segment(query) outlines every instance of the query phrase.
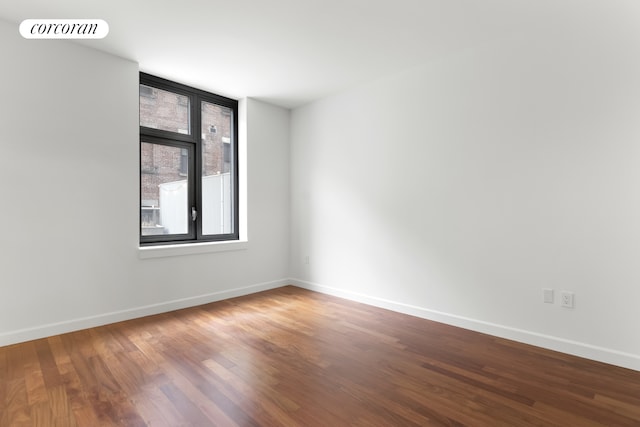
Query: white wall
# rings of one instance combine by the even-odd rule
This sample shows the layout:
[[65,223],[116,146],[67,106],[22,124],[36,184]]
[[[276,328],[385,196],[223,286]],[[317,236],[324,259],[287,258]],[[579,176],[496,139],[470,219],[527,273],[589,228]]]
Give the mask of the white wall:
[[[604,1],[601,10],[575,10],[574,19],[477,50],[464,52],[321,100],[293,111],[291,139],[292,227],[291,270],[299,285],[462,326],[613,363],[640,369],[640,106],[640,33],[637,29],[637,16],[613,9]],[[574,310],[559,307],[559,290],[575,291]],[[542,304],[542,287],[556,289],[556,304]]]
[[288,274],[289,216],[288,167],[289,111],[253,100],[244,101],[242,107],[249,170],[246,181],[249,242],[244,250],[148,259],[140,259],[138,248],[138,151],[138,67],[135,63],[64,41],[24,40],[19,36],[16,25],[0,21],[0,42],[3,58],[0,74],[0,127],[1,131],[0,180],[2,188],[0,210],[0,345],[255,291],[281,285]]

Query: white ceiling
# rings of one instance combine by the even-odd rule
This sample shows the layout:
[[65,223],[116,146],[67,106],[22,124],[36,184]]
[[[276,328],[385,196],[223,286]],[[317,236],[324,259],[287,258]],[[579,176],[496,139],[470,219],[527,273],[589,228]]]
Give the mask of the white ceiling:
[[295,107],[362,82],[433,60],[448,54],[496,40],[508,38],[519,32],[543,31],[565,25],[577,16],[597,18],[599,7],[630,6],[635,0],[260,0],[182,0],[178,1],[128,0],[95,1],[91,0],[0,0],[0,17],[18,24],[25,18],[82,18],[105,19],[111,28],[106,39],[82,41],[83,44],[138,62],[142,71],[168,78],[234,98],[254,97],[287,107]]

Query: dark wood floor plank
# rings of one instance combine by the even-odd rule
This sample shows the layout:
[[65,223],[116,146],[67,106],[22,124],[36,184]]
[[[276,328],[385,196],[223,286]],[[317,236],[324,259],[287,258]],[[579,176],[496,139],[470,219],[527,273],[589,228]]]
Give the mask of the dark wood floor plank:
[[32,425],[31,414],[31,408],[28,401],[25,379],[13,379],[6,382],[6,392],[5,403],[0,414],[0,421],[2,426],[21,426]]
[[[203,362],[204,366],[214,374],[216,381],[223,393],[238,406],[246,406],[252,409],[246,415],[251,418],[251,423],[255,425],[296,425],[290,414],[280,405],[274,401],[273,396],[268,395],[264,396],[256,388],[254,383],[250,381],[248,382],[235,374],[233,369],[236,365],[222,365],[213,359],[208,359]],[[247,405],[250,401],[251,405]]]
[[429,321],[292,287],[287,287],[188,309],[0,348],[0,427],[29,426],[265,426],[514,426],[565,427],[640,426],[640,373]]
[[196,388],[192,387],[188,381],[177,380],[175,383],[171,382],[164,385],[160,388],[167,398],[175,408],[190,425],[195,426],[219,425],[223,426],[236,427],[241,425],[229,418],[215,403],[207,401],[206,397],[198,392]]
[[97,426],[102,427],[106,427],[112,425],[108,422],[105,422],[100,420],[97,415],[93,408],[90,404],[84,406],[80,406],[73,408],[74,420],[78,427],[93,427]]
[[40,427],[51,426],[55,425],[54,417],[53,412],[47,401],[42,403],[31,404],[30,409],[30,416],[31,422],[34,426]]
[[62,384],[62,379],[59,372],[50,346],[47,340],[37,340],[33,342],[37,356],[37,361],[41,370],[43,379],[48,388],[52,388]]
[[140,393],[132,396],[131,399],[133,404],[146,424],[150,426],[161,427],[169,427],[185,425],[186,421],[175,408],[160,388],[149,387],[140,391]]

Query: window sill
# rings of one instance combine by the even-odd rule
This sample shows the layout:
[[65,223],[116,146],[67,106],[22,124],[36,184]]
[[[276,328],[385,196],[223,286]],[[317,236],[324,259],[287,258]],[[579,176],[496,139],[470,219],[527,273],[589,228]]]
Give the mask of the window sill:
[[248,248],[248,241],[244,240],[236,241],[214,242],[169,245],[155,246],[139,247],[138,255],[140,259],[144,259],[170,257],[197,254],[220,252],[244,250]]

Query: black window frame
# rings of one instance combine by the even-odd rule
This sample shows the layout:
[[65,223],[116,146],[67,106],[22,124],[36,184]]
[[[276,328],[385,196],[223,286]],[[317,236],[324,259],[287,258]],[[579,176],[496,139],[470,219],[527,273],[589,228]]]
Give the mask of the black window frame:
[[[175,132],[140,126],[139,161],[140,186],[139,209],[139,243],[143,246],[239,240],[239,182],[238,159],[238,101],[230,98],[208,92],[179,83],[145,73],[139,72],[139,87],[143,85],[183,95],[189,97],[189,134]],[[142,235],[142,143],[148,143],[169,146],[188,150],[188,170],[186,178],[188,183],[188,210],[196,209],[197,215],[195,219],[188,221],[188,232],[184,234]],[[232,114],[231,135],[230,134],[231,154],[230,169],[232,202],[231,233],[211,235],[203,235],[202,230],[202,172],[203,161],[202,156],[201,107],[203,101],[231,109]]]

